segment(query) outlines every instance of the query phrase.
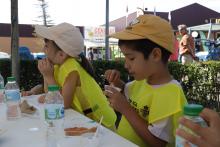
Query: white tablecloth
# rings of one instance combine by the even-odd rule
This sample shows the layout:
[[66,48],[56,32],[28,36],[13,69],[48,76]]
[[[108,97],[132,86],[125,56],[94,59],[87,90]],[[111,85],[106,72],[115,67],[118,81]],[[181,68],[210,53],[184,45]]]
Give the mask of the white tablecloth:
[[[37,107],[38,109],[39,115],[35,115],[31,117],[29,116],[23,116],[16,120],[12,120],[8,121],[6,118],[6,104],[0,104],[0,147],[46,147],[46,125],[44,120],[43,111],[43,104],[39,104],[37,101],[37,97],[40,97],[36,95],[35,96],[23,97],[23,99],[27,99],[29,103]],[[105,127],[101,127],[100,132],[98,136],[99,143],[98,147],[137,147],[136,145],[125,139],[121,137]],[[74,137],[66,137],[62,134],[59,134],[57,139],[58,147],[69,147],[73,146],[78,147],[91,147],[88,142],[88,139],[85,139],[85,137],[76,136]],[[65,120],[78,119],[84,123],[91,122],[91,120],[83,115],[71,109],[65,111]]]

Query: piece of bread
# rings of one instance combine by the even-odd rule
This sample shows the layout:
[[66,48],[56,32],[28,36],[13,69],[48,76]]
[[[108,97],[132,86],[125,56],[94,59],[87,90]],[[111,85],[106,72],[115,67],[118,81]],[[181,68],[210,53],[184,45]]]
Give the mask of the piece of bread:
[[29,105],[27,101],[25,99],[20,105],[21,113],[32,114],[34,114],[35,113],[37,109],[33,106]]
[[82,127],[75,127],[71,128],[68,128],[64,129],[66,137],[67,136],[79,136],[85,133],[92,133],[96,132],[97,127],[88,128]]

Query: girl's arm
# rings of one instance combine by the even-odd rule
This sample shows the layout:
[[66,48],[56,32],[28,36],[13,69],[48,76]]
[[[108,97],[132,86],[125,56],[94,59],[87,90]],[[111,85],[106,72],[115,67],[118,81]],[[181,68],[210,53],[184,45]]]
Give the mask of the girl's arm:
[[30,89],[32,90],[30,90],[34,95],[35,93],[35,95],[44,93],[44,89],[42,84],[39,84],[37,85]]
[[64,99],[64,108],[71,108],[71,105],[73,100],[73,96],[75,92],[76,87],[79,86],[80,86],[80,81],[79,77],[78,72],[74,71],[70,73],[69,73],[68,77],[65,80],[65,82],[62,88],[62,89],[61,93]]

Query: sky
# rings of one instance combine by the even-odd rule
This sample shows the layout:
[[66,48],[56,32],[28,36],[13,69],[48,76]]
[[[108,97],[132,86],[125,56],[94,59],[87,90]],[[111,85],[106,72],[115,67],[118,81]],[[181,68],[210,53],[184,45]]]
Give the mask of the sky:
[[[48,4],[48,13],[53,21],[54,24],[58,24],[63,22],[67,22],[77,26],[96,26],[100,25],[105,24],[105,4],[106,0],[45,0]],[[154,11],[152,10],[167,12],[183,7],[196,2],[200,4],[216,11],[220,13],[220,0],[109,0],[109,20],[111,21],[126,15],[126,6],[128,6],[128,13],[131,13],[137,11],[137,7],[146,8],[150,11]],[[42,20],[38,18],[42,13],[39,4],[39,0],[18,0],[19,4],[19,24],[41,24],[34,20]],[[11,5],[10,0],[0,0],[0,23],[10,23],[11,11],[10,9]]]

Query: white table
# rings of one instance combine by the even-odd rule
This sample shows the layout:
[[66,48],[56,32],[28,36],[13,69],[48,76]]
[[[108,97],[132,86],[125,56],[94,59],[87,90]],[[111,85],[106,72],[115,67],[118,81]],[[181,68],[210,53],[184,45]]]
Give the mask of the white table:
[[[0,147],[46,147],[46,126],[43,115],[43,104],[39,104],[37,101],[37,97],[40,97],[36,95],[35,96],[23,97],[23,99],[27,99],[29,103],[39,108],[39,114],[41,114],[37,117],[32,117],[22,116],[22,118],[16,120],[12,120],[8,121],[5,114],[6,106],[5,104],[0,104],[0,128],[1,128],[6,131],[0,134]],[[136,147],[138,146],[125,139],[108,129],[104,127],[102,127],[101,131],[101,135],[98,135],[99,140],[99,144],[98,147]],[[90,146],[86,140],[85,142],[85,137],[76,136],[74,137],[65,137],[64,135],[60,135],[59,139],[58,140],[58,147],[68,147],[73,146],[82,147],[87,146],[85,147],[90,147]],[[79,119],[83,121],[86,122],[92,121],[90,119],[71,109],[67,110],[65,110],[65,120],[75,118],[81,118]]]

